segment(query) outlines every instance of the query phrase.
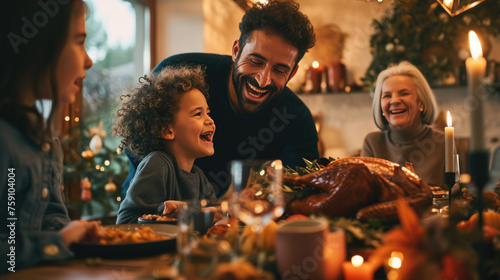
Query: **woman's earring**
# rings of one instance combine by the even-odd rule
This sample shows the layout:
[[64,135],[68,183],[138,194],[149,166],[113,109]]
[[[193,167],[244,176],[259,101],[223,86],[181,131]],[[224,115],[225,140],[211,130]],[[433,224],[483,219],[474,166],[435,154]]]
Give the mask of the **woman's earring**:
[[422,105],[420,108],[421,113],[422,112],[423,112],[424,109]]

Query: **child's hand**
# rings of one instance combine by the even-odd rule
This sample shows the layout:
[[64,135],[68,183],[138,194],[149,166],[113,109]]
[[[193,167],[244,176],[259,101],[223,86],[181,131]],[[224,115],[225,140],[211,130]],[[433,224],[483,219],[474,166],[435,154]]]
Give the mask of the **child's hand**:
[[212,206],[210,207],[206,207],[202,209],[205,211],[214,212],[214,218],[213,222],[214,224],[223,219],[225,217],[222,214],[222,212],[219,206]]
[[179,201],[175,200],[169,200],[164,202],[164,206],[163,215],[165,215],[176,214],[178,211],[180,206],[186,204],[186,202]]
[[67,226],[60,230],[60,232],[64,239],[66,244],[68,247],[72,244],[83,240],[88,237],[98,237],[102,235],[102,233],[100,225],[100,221],[75,220],[70,222]]

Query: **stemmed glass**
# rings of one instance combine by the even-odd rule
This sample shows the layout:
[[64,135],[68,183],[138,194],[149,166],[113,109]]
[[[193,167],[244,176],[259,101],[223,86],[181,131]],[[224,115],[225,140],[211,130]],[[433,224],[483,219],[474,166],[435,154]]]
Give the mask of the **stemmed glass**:
[[460,171],[459,158],[459,154],[456,154],[454,158],[454,166],[455,178],[455,182],[458,183],[460,182]]
[[[256,240],[260,240],[260,235],[264,227],[274,219],[281,216],[284,212],[285,203],[282,191],[282,162],[278,160],[263,161],[259,160],[251,161],[243,160],[231,161],[232,189],[233,187],[231,198],[229,203],[231,214],[237,217],[245,224],[251,226],[256,236]],[[257,259],[257,267],[262,268],[265,258],[265,254],[257,243],[257,248],[258,252]]]

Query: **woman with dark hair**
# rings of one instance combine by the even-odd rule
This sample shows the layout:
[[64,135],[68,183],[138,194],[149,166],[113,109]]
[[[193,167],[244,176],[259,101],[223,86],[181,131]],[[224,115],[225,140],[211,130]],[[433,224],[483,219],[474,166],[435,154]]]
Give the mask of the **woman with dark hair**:
[[361,156],[383,158],[400,164],[404,166],[407,162],[412,163],[415,173],[424,181],[430,185],[445,187],[444,178],[444,134],[430,127],[436,117],[438,109],[435,97],[427,81],[418,68],[408,62],[402,62],[381,72],[377,79],[373,103],[373,114],[376,125],[383,131],[373,132],[365,136]]
[[[98,235],[99,223],[80,220],[71,222],[62,198],[62,149],[53,129],[54,123],[61,105],[73,103],[85,77],[85,70],[91,67],[92,63],[84,47],[86,35],[85,25],[86,5],[81,0],[64,1],[8,1],[1,10],[3,23],[0,75],[0,164],[0,199],[1,203],[0,216],[9,224],[0,230],[2,254],[2,273],[33,265],[40,262],[65,258],[73,255],[69,248],[72,243],[80,241],[88,235]],[[51,108],[47,120],[38,103],[42,100],[51,100]]]

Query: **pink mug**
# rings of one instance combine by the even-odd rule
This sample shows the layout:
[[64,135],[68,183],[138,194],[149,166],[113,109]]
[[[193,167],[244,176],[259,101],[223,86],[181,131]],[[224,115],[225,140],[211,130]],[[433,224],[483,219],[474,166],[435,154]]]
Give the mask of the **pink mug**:
[[328,272],[328,263],[325,257],[329,252],[325,248],[327,246],[327,237],[329,233],[329,222],[324,218],[313,218],[315,219],[293,220],[284,224],[280,225],[277,231],[276,256],[281,279],[315,279],[317,280],[326,279]]

